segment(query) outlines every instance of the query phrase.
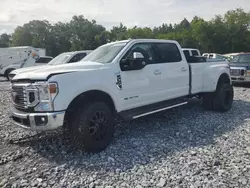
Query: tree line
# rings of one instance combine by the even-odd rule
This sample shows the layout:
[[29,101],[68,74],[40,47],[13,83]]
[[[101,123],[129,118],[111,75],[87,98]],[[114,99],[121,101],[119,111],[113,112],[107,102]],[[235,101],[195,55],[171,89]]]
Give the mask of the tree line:
[[0,36],[0,47],[19,46],[30,46],[42,48],[46,48],[48,55],[55,56],[63,52],[79,50],[92,50],[105,43],[118,40],[144,38],[151,38],[176,40],[180,43],[182,47],[197,48],[201,50],[201,52],[214,52],[223,54],[226,53],[250,51],[250,12],[245,12],[243,9],[237,8],[234,10],[230,10],[224,15],[216,15],[213,19],[206,21],[199,17],[195,16],[190,22],[185,18],[178,24],[169,24],[165,23],[157,27],[152,28],[146,27],[137,27],[129,28],[121,23],[110,30],[107,30],[104,26],[97,24],[95,20],[87,20],[83,15],[77,16],[73,16],[69,22],[64,23],[60,22],[53,24],[46,20],[34,20],[16,28],[12,34],[7,34],[5,33]]

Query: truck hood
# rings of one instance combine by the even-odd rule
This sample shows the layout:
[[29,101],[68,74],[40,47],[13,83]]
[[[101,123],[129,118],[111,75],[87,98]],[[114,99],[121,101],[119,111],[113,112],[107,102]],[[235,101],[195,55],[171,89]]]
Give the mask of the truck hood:
[[34,71],[45,67],[45,66],[49,66],[47,65],[41,65],[39,66],[35,66],[23,68],[17,69],[12,71],[11,74],[13,74],[17,75],[17,74],[26,72],[30,71]]
[[14,77],[12,80],[13,81],[22,79],[39,80],[46,80],[50,75],[54,75],[59,74],[72,72],[83,71],[88,71],[92,70],[99,69],[104,66],[104,64],[95,62],[80,62],[76,63],[68,64],[56,65],[52,66],[48,65],[40,67],[37,69],[31,69],[28,71],[21,72],[15,76]]
[[230,65],[229,63],[230,67],[241,67],[248,68],[249,67],[250,69],[250,63],[230,63]]

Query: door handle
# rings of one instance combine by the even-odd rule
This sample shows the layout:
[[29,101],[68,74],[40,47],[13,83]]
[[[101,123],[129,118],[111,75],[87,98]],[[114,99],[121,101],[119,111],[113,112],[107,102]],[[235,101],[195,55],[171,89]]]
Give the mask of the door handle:
[[181,70],[183,72],[187,71],[188,70],[184,67],[182,67]]
[[155,70],[154,73],[156,75],[160,75],[161,74],[160,70]]

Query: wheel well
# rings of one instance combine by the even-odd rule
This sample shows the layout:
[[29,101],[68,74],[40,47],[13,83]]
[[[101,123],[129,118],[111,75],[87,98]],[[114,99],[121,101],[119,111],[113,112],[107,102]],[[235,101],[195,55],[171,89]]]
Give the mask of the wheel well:
[[4,73],[4,76],[7,77],[7,73],[9,72],[9,73],[14,70],[16,69],[12,68],[8,68],[10,69],[6,69]]
[[84,103],[88,102],[101,101],[107,104],[111,109],[114,115],[116,112],[115,106],[113,100],[110,95],[102,91],[96,90],[91,90],[93,91],[88,91],[81,94],[74,98],[69,105],[66,111],[65,118],[65,120],[67,120],[69,116],[70,118],[72,111],[74,114],[74,109],[76,109],[81,107],[85,104]]
[[220,77],[218,81],[217,86],[217,88],[219,84],[224,83],[230,84],[230,79],[228,75],[229,74],[223,73]]

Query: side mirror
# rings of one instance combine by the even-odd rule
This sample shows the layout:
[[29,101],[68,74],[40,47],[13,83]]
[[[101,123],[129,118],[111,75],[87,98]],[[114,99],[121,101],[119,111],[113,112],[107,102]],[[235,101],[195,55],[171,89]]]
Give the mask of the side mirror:
[[144,56],[139,52],[134,52],[133,54],[133,58],[131,59],[122,59],[120,63],[121,69],[123,71],[135,70],[139,70],[143,69],[146,65],[146,62],[144,60]]
[[144,56],[139,52],[134,52],[133,54],[133,58],[136,59],[144,59]]

